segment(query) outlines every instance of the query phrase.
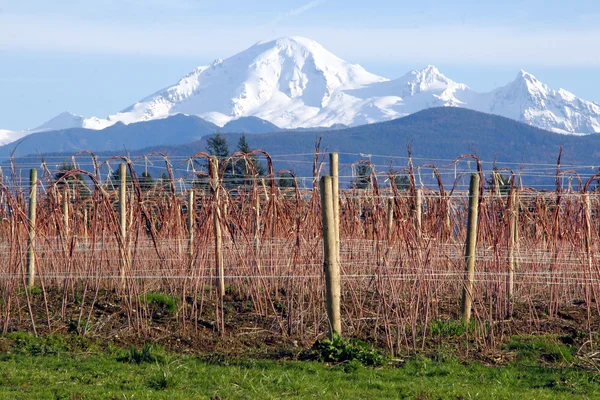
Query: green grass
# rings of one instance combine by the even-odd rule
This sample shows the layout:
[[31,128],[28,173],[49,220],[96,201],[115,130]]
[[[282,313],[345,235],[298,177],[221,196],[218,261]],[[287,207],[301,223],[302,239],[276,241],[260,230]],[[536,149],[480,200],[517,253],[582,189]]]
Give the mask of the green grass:
[[[109,346],[101,352],[98,347],[85,347],[86,343],[72,346],[70,340],[61,340],[56,337],[40,339],[18,333],[12,337],[10,350],[0,354],[0,399],[210,399],[265,399],[296,398],[319,399],[354,398],[385,399],[587,399],[600,398],[600,378],[597,374],[572,367],[524,366],[517,363],[502,367],[487,367],[477,363],[464,364],[454,358],[437,361],[421,356],[410,357],[399,367],[366,367],[353,361],[333,365],[316,362],[285,361],[235,360],[218,357],[198,357],[169,354],[159,348],[152,350],[146,345],[147,358],[138,363],[136,357],[129,357],[132,351]],[[64,350],[69,341],[69,351]]]
[[563,343],[560,337],[553,335],[536,336],[530,335],[526,336],[518,336],[512,337],[508,343],[504,346],[505,350],[517,352],[518,360],[523,364],[536,364],[541,359],[547,363],[566,364],[573,362],[576,349]]
[[177,302],[175,298],[171,296],[167,295],[163,293],[154,292],[150,292],[145,294],[141,296],[140,300],[145,303],[150,304],[155,304],[159,306],[163,307],[170,313],[175,313],[177,310]]
[[463,321],[449,320],[435,320],[431,321],[429,329],[432,336],[437,337],[458,337],[463,335],[468,332],[473,333],[475,329],[475,321],[472,321],[468,324]]

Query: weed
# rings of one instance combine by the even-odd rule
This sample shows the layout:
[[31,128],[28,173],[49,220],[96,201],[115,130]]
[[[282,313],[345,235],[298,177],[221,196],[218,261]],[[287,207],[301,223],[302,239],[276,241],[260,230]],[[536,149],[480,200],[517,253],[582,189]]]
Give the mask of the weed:
[[145,343],[141,350],[137,350],[133,345],[125,354],[118,357],[117,358],[118,361],[124,362],[132,364],[153,363],[160,363],[164,362],[164,355],[161,348],[156,347],[151,343]]
[[476,322],[472,321],[468,324],[461,320],[435,320],[430,323],[429,327],[430,331],[433,336],[452,337],[459,337],[467,333],[473,333],[475,329],[475,323]]
[[365,342],[355,339],[345,339],[335,333],[332,339],[325,339],[318,341],[312,346],[312,350],[317,356],[320,361],[327,362],[337,362],[335,363],[356,361],[365,366],[378,366],[383,364],[385,357],[378,350],[374,349]]
[[177,302],[175,298],[171,296],[167,295],[163,293],[153,292],[149,292],[151,293],[147,293],[141,297],[141,302],[148,304],[155,304],[164,308],[170,313],[175,313],[177,310]]
[[38,356],[53,355],[67,352],[69,347],[63,336],[57,335],[51,335],[44,337],[36,337],[30,334],[22,332],[15,332],[8,335],[9,339],[14,340],[12,351],[15,354]]
[[[27,291],[29,294],[30,295],[37,295],[42,293],[43,292],[41,288],[37,286],[35,286],[27,289]],[[21,294],[25,293],[26,288],[20,288],[22,289],[18,289],[16,293]]]
[[457,358],[457,348],[449,343],[443,343],[435,348],[435,353],[433,357],[434,360],[440,362],[446,362],[455,361]]
[[429,374],[430,367],[432,366],[433,362],[432,360],[422,355],[417,355],[412,358],[404,365],[404,369],[412,375],[417,376],[424,376]]
[[162,369],[159,373],[149,379],[147,383],[148,387],[155,390],[161,390],[173,389],[176,385],[175,379],[172,373]]

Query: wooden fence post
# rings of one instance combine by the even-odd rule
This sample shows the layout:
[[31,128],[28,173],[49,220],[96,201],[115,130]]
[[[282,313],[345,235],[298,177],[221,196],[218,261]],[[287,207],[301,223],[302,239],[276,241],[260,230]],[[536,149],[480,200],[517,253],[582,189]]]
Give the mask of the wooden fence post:
[[194,233],[195,207],[194,192],[193,188],[188,191],[188,253],[190,260],[190,267],[192,266],[193,258],[193,251]]
[[254,239],[254,254],[256,262],[256,270],[259,271],[261,267],[260,260],[260,204],[261,206],[260,198],[260,194],[258,188],[257,183],[255,183],[254,193],[255,197],[254,202],[255,200],[255,216]]
[[29,207],[28,241],[27,266],[27,277],[28,287],[33,287],[35,282],[35,253],[36,219],[37,183],[37,170],[34,168],[30,170],[30,184]]
[[472,174],[470,179],[469,198],[468,214],[467,233],[465,255],[465,279],[462,294],[462,319],[467,323],[470,321],[473,296],[473,286],[475,266],[476,247],[477,237],[477,226],[479,199],[479,174]]
[[507,318],[511,318],[513,314],[514,288],[515,255],[516,235],[517,228],[518,206],[516,188],[511,189],[509,200],[509,223],[508,248],[509,268],[507,280],[507,302],[508,300]]
[[387,207],[388,211],[387,232],[387,239],[388,243],[391,242],[393,230],[394,214],[394,199],[392,198],[388,198]]
[[88,230],[88,211],[87,204],[84,204],[83,213],[83,220],[84,236],[85,239],[87,244],[87,239],[88,233],[87,228]]
[[330,175],[332,179],[332,196],[333,206],[334,220],[335,238],[336,254],[336,258],[339,263],[340,255],[340,210],[339,187],[339,162],[338,153],[329,153],[330,167]]
[[[591,203],[589,193],[585,192],[583,195],[584,207],[585,231],[585,244],[587,260],[587,274],[583,275],[589,277],[593,270],[593,259],[591,219]],[[591,293],[589,280],[586,280],[585,286],[586,304],[587,318],[586,318],[590,341],[592,340],[591,311]]]
[[417,241],[420,243],[422,239],[422,189],[416,189],[415,210],[415,226]]
[[341,326],[341,318],[340,305],[341,299],[340,276],[339,266],[337,258],[335,235],[335,223],[333,201],[332,177],[328,176],[323,176],[320,181],[323,234],[324,264],[324,269],[326,289],[326,305],[330,330],[330,338],[336,334],[341,335],[342,331]]
[[225,293],[224,274],[224,266],[222,250],[222,238],[220,221],[221,217],[220,212],[220,196],[218,170],[218,159],[215,157],[211,157],[210,164],[211,190],[214,196],[213,213],[215,240],[215,255],[216,277],[216,284],[219,297],[222,299]]
[[64,226],[65,236],[68,237],[69,229],[69,204],[68,189],[65,189],[63,196],[63,222]]
[[453,236],[453,228],[451,224],[451,198],[448,196],[445,201],[445,226],[447,238],[452,238]]
[[129,263],[127,247],[127,214],[126,210],[127,196],[127,183],[126,164],[122,162],[119,166],[119,210],[120,232],[122,247],[122,260],[120,274],[122,284],[125,285],[126,270]]

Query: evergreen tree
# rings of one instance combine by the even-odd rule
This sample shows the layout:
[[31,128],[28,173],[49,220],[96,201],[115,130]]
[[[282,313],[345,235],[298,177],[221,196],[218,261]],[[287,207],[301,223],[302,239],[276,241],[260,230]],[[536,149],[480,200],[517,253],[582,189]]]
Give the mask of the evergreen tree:
[[140,187],[142,191],[148,191],[152,189],[155,185],[155,182],[151,175],[147,172],[143,172],[140,177],[139,181]]
[[54,176],[54,181],[57,182],[57,187],[61,190],[73,190],[77,193],[83,198],[87,198],[91,195],[91,191],[85,182],[83,175],[80,173],[78,173],[73,176],[71,175],[67,176],[70,172],[76,170],[76,168],[73,164],[69,163],[63,163],[57,172]]
[[[266,169],[255,154],[248,159],[242,157],[235,160],[234,173],[238,179],[233,180],[232,184],[236,186],[243,185],[252,186],[253,184],[252,179],[243,179],[246,178],[254,178],[264,176],[266,173]],[[245,135],[242,135],[239,140],[237,146],[237,151],[246,154],[250,153],[253,151],[250,147],[246,139]]]
[[252,150],[247,142],[245,134],[242,134],[238,141],[237,148],[238,151],[246,154],[251,152]]
[[155,185],[162,187],[163,190],[168,191],[170,190],[170,179],[167,173],[165,172],[163,172],[158,180],[157,184]]
[[[226,138],[221,133],[217,132],[207,140],[206,150],[208,154],[217,158],[220,168],[223,162],[230,156],[229,147]],[[210,176],[210,161],[208,160],[202,163],[196,160],[193,162],[200,166],[201,166],[205,174],[200,174],[194,177],[191,183],[194,187],[207,193],[210,189],[209,174]],[[231,178],[232,166],[230,162],[225,169],[223,178],[226,185]]]
[[498,185],[497,189],[501,195],[507,195],[510,191],[510,176],[501,174],[496,166],[494,166],[491,176],[486,180],[486,184],[489,191],[496,188],[496,185]]
[[351,187],[357,189],[369,189],[371,186],[371,175],[372,169],[369,164],[358,164],[356,170],[356,176],[353,181]]
[[278,175],[278,186],[281,188],[297,188],[296,181],[294,178],[293,172],[289,172],[286,171],[282,172]]
[[208,153],[212,156],[216,156],[220,164],[224,160],[230,155],[228,146],[226,138],[218,132],[211,137],[207,141],[207,145],[206,149]]
[[[217,132],[212,137],[207,140],[207,145],[206,149],[209,154],[217,158],[219,165],[219,170],[230,155],[228,144],[226,139],[224,136]],[[223,186],[230,188],[237,185],[235,181],[234,172],[234,167],[232,162],[228,162],[221,177]],[[208,190],[209,186],[209,182],[208,177],[196,179],[195,185],[203,190]],[[208,161],[204,166],[205,166],[208,176],[210,173],[210,165]]]
[[394,178],[394,184],[398,191],[405,191],[409,189],[410,187],[410,181],[408,176],[404,175],[395,175]]

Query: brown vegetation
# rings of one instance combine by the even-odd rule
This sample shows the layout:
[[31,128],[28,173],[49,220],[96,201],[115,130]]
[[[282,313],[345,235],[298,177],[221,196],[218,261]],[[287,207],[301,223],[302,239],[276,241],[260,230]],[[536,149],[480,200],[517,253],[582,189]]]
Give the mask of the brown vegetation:
[[[247,345],[265,340],[310,342],[328,331],[325,307],[320,202],[317,184],[312,190],[277,187],[271,159],[266,155],[268,174],[265,178],[247,177],[244,185],[233,189],[219,184],[222,190],[196,190],[192,207],[187,203],[188,197],[173,177],[147,190],[142,189],[132,163],[123,157],[133,182],[127,190],[126,236],[121,235],[117,190],[102,183],[99,175],[75,169],[57,179],[47,169],[38,182],[37,219],[35,229],[36,286],[27,287],[27,186],[16,183],[1,185],[0,234],[3,256],[0,262],[0,321],[3,332],[20,329],[38,332],[75,331],[82,335],[187,338],[191,346],[209,338],[232,336]],[[460,319],[460,298],[464,277],[464,254],[468,194],[444,188],[440,181],[439,190],[416,190],[413,165],[409,165],[410,187],[405,191],[380,187],[372,170],[372,189],[340,189],[340,220],[342,292],[342,320],[344,335],[368,338],[393,352],[424,347],[432,338],[432,324]],[[598,198],[593,194],[586,203],[587,184],[578,192],[562,189],[558,183],[555,192],[518,191],[513,300],[508,297],[510,195],[493,187],[484,191],[482,178],[475,276],[471,339],[482,348],[495,348],[505,335],[563,330],[579,336],[582,342],[598,340],[600,275],[596,253],[600,242],[597,223]],[[225,290],[223,298],[218,294],[213,215],[217,206],[222,238]],[[86,175],[93,184],[89,193],[64,183],[78,174]],[[190,209],[194,211],[191,243],[187,220]],[[320,168],[315,157],[315,181]],[[421,208],[416,205],[418,195],[422,198]]]

